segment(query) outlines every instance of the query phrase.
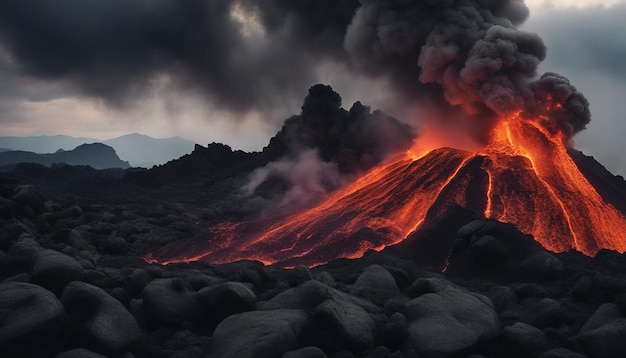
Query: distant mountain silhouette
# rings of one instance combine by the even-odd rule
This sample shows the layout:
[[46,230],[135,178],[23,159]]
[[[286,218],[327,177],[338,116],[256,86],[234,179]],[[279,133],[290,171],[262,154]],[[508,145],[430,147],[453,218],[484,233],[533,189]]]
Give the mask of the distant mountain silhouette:
[[130,162],[133,167],[144,167],[149,168],[155,165],[160,165],[181,157],[192,152],[194,148],[195,143],[177,136],[168,138],[157,139],[144,135],[136,133],[129,134],[101,142],[114,148],[120,157]]
[[41,154],[24,151],[9,151],[0,153],[0,166],[22,163],[35,163],[50,166],[56,163],[63,163],[71,165],[87,165],[96,169],[117,168],[130,168],[129,163],[120,159],[113,148],[101,143],[94,143],[92,144],[83,144],[70,151],[66,151],[61,149],[51,154]]
[[0,137],[0,148],[6,148],[12,151],[24,151],[43,154],[48,153],[53,153],[60,149],[68,151],[84,143],[103,143],[115,149],[120,158],[129,162],[131,166],[149,168],[155,165],[160,165],[189,153],[194,149],[194,142],[178,137],[156,139],[139,133],[135,133],[102,141],[94,138],[82,137],[74,137],[62,135],[50,136],[10,137]]

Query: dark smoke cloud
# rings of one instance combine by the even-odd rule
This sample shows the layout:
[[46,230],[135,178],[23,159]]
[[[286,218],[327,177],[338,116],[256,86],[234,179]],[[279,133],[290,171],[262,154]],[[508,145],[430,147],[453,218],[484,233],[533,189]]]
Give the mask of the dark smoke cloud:
[[[102,98],[110,105],[119,106],[130,104],[146,93],[160,76],[166,76],[180,89],[199,91],[223,108],[238,112],[279,105],[294,92],[302,93],[315,81],[314,66],[323,59],[340,59],[345,56],[342,48],[345,30],[358,3],[354,0],[330,1],[307,0],[303,1],[271,0],[250,1],[222,0],[117,0],[97,1],[75,0],[26,0],[16,1],[2,0],[0,4],[0,42],[14,60],[14,70],[24,75],[67,82],[87,95]],[[242,15],[252,19],[253,33],[246,34],[244,26],[232,14],[237,7]]]
[[[345,46],[357,66],[365,71],[387,75],[411,96],[415,94],[436,99],[441,94],[447,103],[459,107],[481,127],[489,127],[495,116],[504,116],[523,111],[530,115],[537,115],[536,99],[553,90],[558,92],[559,101],[565,104],[558,112],[556,120],[569,133],[574,133],[584,127],[589,118],[586,100],[572,86],[568,91],[564,90],[567,84],[553,75],[546,76],[535,85],[536,71],[539,64],[546,56],[546,48],[539,36],[515,28],[528,17],[528,10],[521,0],[479,0],[419,1],[391,0],[363,0],[347,33]],[[426,84],[439,84],[439,90],[434,90]],[[567,93],[573,97],[563,98]],[[567,109],[575,112],[564,113]]]

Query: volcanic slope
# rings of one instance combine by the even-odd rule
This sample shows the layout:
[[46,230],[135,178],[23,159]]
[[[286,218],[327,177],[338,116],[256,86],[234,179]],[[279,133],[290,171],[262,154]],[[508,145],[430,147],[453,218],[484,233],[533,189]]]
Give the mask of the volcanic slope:
[[207,236],[187,247],[167,248],[157,252],[153,258],[161,262],[201,260],[217,263],[248,259],[288,266],[300,264],[315,265],[324,263],[339,257],[352,258],[360,257],[369,250],[379,250],[399,242],[425,223],[439,220],[451,207],[460,206],[481,216],[514,224],[522,231],[531,235],[545,248],[559,253],[573,248],[590,256],[603,248],[624,252],[626,248],[626,221],[622,213],[604,200],[581,172],[568,152],[563,138],[541,126],[539,122],[514,117],[503,121],[492,131],[491,143],[476,153],[446,147],[418,153],[411,150],[373,169],[354,183],[335,192],[313,207],[283,216],[237,223],[224,223],[208,229]]

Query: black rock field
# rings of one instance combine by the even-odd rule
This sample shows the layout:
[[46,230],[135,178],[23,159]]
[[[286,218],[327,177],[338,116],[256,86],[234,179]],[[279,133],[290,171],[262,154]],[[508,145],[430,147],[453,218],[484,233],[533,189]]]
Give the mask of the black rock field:
[[446,357],[617,357],[626,355],[626,257],[615,252],[601,251],[593,258],[574,252],[552,254],[510,225],[476,218],[460,209],[452,212],[440,222],[423,229],[400,244],[355,260],[339,259],[313,269],[302,266],[285,269],[247,260],[223,265],[198,262],[163,265],[145,262],[141,257],[157,247],[201,234],[202,213],[198,207],[183,203],[150,204],[100,203],[55,197],[34,186],[4,175],[1,184],[0,213],[0,349],[5,357]]

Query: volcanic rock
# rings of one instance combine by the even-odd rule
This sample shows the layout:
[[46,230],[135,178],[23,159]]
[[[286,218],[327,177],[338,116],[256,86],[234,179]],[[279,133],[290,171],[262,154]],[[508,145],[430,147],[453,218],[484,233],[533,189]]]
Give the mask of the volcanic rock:
[[519,265],[519,269],[523,272],[527,273],[529,277],[531,277],[535,280],[553,280],[561,277],[564,267],[561,261],[553,255],[547,252],[542,251],[528,258]]
[[73,333],[73,337],[81,346],[103,354],[119,354],[129,349],[130,345],[139,339],[141,332],[134,318],[122,304],[103,290],[87,283],[75,281],[69,284],[62,293],[61,300],[70,318],[70,329]]
[[376,324],[365,310],[359,306],[345,300],[327,299],[315,308],[315,318],[328,324],[328,328],[337,333],[339,339],[347,345],[351,350],[360,351],[373,346],[376,333]]
[[379,337],[380,343],[392,349],[398,348],[404,343],[408,336],[408,323],[406,317],[397,311],[396,313],[392,314],[389,321],[382,328],[379,332]]
[[290,351],[283,354],[281,358],[327,358],[327,355],[320,348],[316,347],[304,347],[297,350]]
[[549,350],[541,354],[538,358],[588,358],[586,355],[572,351],[566,348],[556,348]]
[[3,262],[5,269],[9,272],[30,272],[40,254],[41,250],[42,250],[40,246],[29,234],[24,235],[14,244],[10,248],[7,252]]
[[306,312],[299,310],[281,309],[279,310],[245,312],[230,316],[221,322],[215,329],[211,346],[206,357],[242,358],[273,357],[279,356],[298,347],[298,337],[308,318]]
[[195,298],[196,293],[190,285],[180,278],[174,278],[170,279],[155,279],[146,286],[143,291],[143,300],[146,311],[149,315],[158,321],[166,324],[179,325],[185,321],[195,319],[200,311],[200,307]]
[[76,348],[71,350],[69,350],[58,354],[53,358],[107,358],[106,356],[83,348]]
[[544,298],[536,302],[527,304],[524,310],[524,314],[521,319],[522,321],[530,324],[538,328],[553,327],[557,327],[561,324],[566,322],[569,318],[567,314],[563,309],[558,301],[550,298]]
[[16,282],[9,282],[0,284],[0,341],[0,349],[8,358],[12,353],[17,356],[33,350],[40,350],[42,345],[53,342],[59,336],[65,314],[62,304],[52,293],[39,286],[33,284]]
[[313,281],[308,281],[297,287],[289,289],[277,295],[269,301],[259,302],[258,309],[263,310],[274,310],[282,308],[291,309],[309,310],[314,308],[327,298],[329,294],[330,288],[318,281],[311,280]]
[[83,267],[78,261],[71,257],[53,250],[45,249],[40,252],[31,272],[32,281],[50,289],[61,288],[73,281],[81,280],[84,271]]
[[503,343],[506,348],[506,354],[509,356],[537,356],[547,349],[548,345],[548,341],[544,333],[540,330],[530,325],[521,322],[517,322],[511,326],[505,327],[502,332]]
[[353,285],[350,290],[351,294],[364,298],[379,306],[383,306],[386,301],[391,298],[400,294],[400,292],[392,275],[384,267],[377,265],[373,265],[366,268]]
[[580,334],[592,331],[617,320],[623,318],[622,313],[616,305],[612,303],[606,303],[601,305],[587,321],[580,330]]
[[412,300],[407,303],[404,311],[409,323],[409,340],[412,346],[419,354],[427,357],[438,356],[447,356],[460,353],[480,343],[486,342],[498,335],[500,328],[499,320],[491,302],[487,297],[478,294],[467,292],[457,287],[448,287],[435,293],[428,293]]
[[614,357],[621,357],[626,356],[626,319],[623,318],[601,326],[595,329],[586,331],[578,336],[578,341],[587,355],[591,357],[605,358]]
[[26,185],[19,187],[17,192],[11,198],[11,200],[20,205],[26,206],[31,208],[37,212],[43,211],[45,206],[44,203],[48,200],[45,194],[36,187],[32,185]]
[[217,324],[225,318],[233,314],[254,310],[256,306],[256,295],[247,287],[244,284],[236,282],[226,282],[216,286],[204,288],[197,292],[195,298],[204,309],[205,313],[210,324]]

